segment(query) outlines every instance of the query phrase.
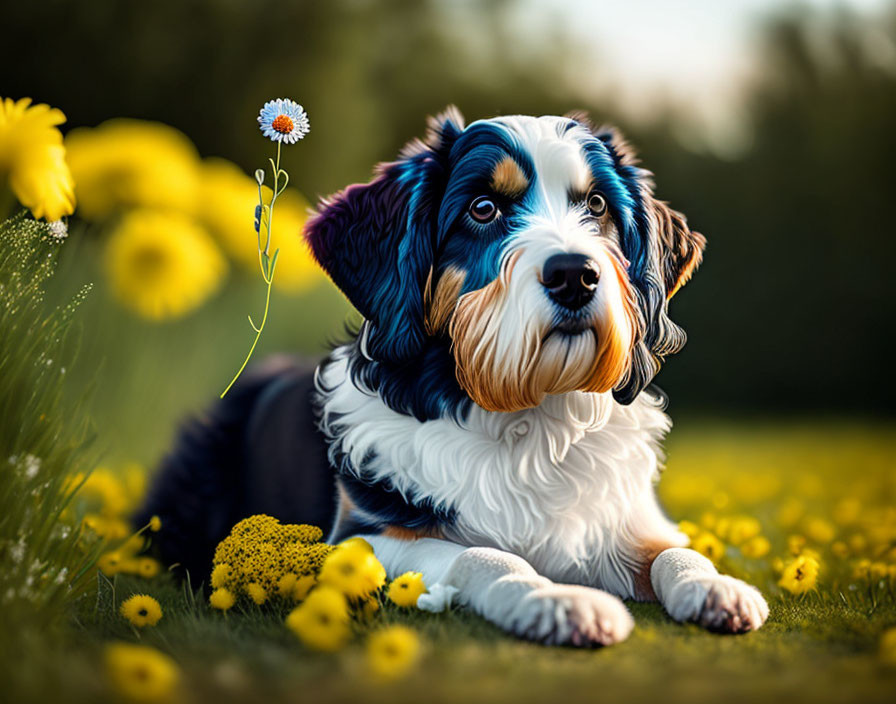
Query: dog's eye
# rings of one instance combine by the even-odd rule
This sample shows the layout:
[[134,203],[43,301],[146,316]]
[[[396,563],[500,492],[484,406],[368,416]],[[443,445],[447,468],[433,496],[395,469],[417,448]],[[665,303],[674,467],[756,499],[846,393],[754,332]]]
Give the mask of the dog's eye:
[[471,217],[478,222],[483,224],[492,222],[497,216],[499,211],[497,205],[489,196],[479,196],[472,201],[470,205],[469,210]]
[[601,216],[605,214],[607,210],[607,201],[601,192],[594,191],[588,196],[587,203],[588,207],[594,216]]

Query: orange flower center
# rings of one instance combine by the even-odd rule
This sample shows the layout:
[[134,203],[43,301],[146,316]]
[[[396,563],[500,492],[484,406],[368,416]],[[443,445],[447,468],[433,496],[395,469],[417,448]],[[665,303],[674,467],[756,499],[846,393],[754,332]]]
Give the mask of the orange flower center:
[[276,131],[285,134],[289,133],[294,129],[294,124],[291,118],[287,115],[281,114],[274,119],[271,126]]

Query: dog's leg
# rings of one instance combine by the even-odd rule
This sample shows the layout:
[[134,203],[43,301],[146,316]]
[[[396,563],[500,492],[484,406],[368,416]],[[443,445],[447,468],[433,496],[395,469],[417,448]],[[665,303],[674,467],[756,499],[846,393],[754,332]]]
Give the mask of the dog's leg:
[[710,630],[727,633],[740,633],[758,629],[765,621],[768,615],[768,607],[765,600],[756,588],[732,577],[719,574],[710,560],[693,550],[682,548],[671,548],[663,551],[656,557],[650,568],[650,579],[655,594],[671,617],[677,621],[693,621]]
[[492,548],[477,547],[467,548],[448,541],[429,538],[406,540],[381,535],[363,537],[371,543],[378,558],[392,578],[406,571],[421,571],[429,592],[419,598],[417,607],[430,611],[442,611],[453,602],[463,605],[500,627],[520,637],[544,643],[583,646],[608,645],[624,640],[632,630],[633,620],[620,599],[605,592],[584,586],[557,584],[537,574],[528,562],[516,555]]

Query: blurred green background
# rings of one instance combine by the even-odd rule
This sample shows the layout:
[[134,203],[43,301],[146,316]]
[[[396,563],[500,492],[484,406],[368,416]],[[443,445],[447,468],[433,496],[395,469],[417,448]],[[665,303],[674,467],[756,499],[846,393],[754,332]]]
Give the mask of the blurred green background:
[[[5,36],[0,44],[1,94],[50,103],[67,113],[66,130],[122,116],[166,122],[190,136],[203,156],[226,156],[251,173],[271,152],[254,121],[261,104],[278,96],[301,101],[311,117],[311,135],[283,155],[293,183],[312,201],[354,181],[367,179],[375,162],[394,158],[403,143],[423,132],[424,117],[454,102],[469,120],[501,114],[546,114],[584,108],[598,121],[616,123],[639,149],[645,166],[655,172],[660,197],[688,215],[691,225],[708,236],[709,244],[702,270],[672,302],[672,315],[691,335],[685,351],[668,362],[657,381],[670,395],[672,416],[768,414],[892,416],[889,340],[896,310],[891,289],[896,237],[892,223],[892,164],[896,151],[896,2],[824,2],[580,2],[404,0],[157,0],[153,3],[46,0],[4,6]],[[237,275],[209,305],[180,320],[152,325],[119,308],[104,289],[97,238],[75,224],[56,284],[62,294],[87,280],[98,284],[85,309],[80,358],[69,390],[76,396],[93,383],[91,410],[99,427],[99,442],[111,458],[153,462],[165,448],[175,419],[200,407],[227,384],[252,340],[244,314],[260,315],[264,289],[259,276]],[[340,332],[350,308],[328,283],[298,297],[277,294],[257,358],[281,349],[317,358]]]

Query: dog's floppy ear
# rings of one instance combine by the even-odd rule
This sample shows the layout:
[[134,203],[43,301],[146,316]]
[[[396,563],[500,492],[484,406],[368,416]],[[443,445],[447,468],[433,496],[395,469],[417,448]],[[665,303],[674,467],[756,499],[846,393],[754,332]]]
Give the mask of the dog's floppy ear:
[[[592,128],[593,134],[603,143],[613,160],[614,167],[632,202],[632,216],[624,223],[618,223],[622,250],[631,264],[628,274],[637,295],[641,330],[633,350],[631,366],[624,382],[614,390],[614,397],[621,403],[631,403],[654,378],[666,357],[681,350],[686,341],[686,333],[672,321],[668,314],[668,301],[688,280],[701,261],[706,241],[702,234],[690,230],[684,216],[654,197],[652,174],[639,166],[635,152],[614,128]],[[581,122],[586,118],[571,116]]]
[[352,185],[321,203],[317,213],[306,225],[305,236],[317,261],[367,321],[364,339],[366,354],[375,360],[397,362],[412,357],[420,351],[425,338],[423,293],[433,256],[436,215],[447,176],[446,163],[451,147],[464,128],[463,118],[453,106],[429,121],[429,131],[423,140],[414,140],[403,149],[397,161],[379,165],[374,180],[366,184]]

